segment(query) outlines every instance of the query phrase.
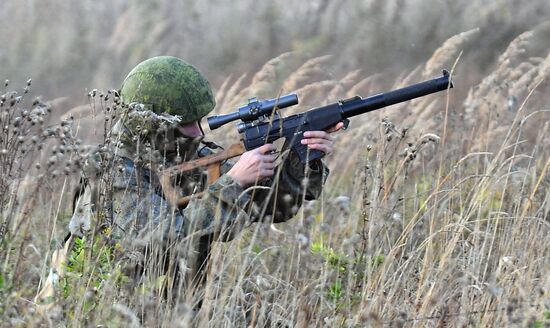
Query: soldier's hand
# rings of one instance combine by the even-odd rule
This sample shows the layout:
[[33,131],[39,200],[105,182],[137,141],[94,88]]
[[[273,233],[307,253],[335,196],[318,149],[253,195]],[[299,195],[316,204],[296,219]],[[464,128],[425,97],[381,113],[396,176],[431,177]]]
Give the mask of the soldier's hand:
[[243,187],[247,187],[266,177],[274,176],[276,155],[270,153],[276,150],[276,147],[272,144],[267,144],[257,148],[243,153],[240,158],[230,170],[227,174],[240,185]]
[[333,152],[333,139],[330,134],[335,132],[343,128],[345,123],[339,122],[334,126],[326,131],[308,131],[304,132],[303,137],[301,141],[302,144],[308,145],[309,148],[321,151],[328,155]]

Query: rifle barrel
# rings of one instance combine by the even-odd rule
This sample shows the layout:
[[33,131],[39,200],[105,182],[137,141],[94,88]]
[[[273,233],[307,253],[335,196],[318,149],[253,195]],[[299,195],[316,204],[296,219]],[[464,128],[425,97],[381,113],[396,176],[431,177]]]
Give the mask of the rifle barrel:
[[399,89],[371,96],[363,99],[363,98],[358,97],[343,101],[340,105],[341,107],[343,117],[348,118],[398,103],[406,101],[423,96],[448,89],[453,87],[453,85],[448,72],[444,69],[443,76],[422,82]]

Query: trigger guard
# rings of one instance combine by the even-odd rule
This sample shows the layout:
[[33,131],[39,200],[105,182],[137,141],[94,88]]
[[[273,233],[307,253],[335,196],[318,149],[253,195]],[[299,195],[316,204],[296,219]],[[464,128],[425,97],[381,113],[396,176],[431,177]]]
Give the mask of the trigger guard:
[[350,122],[350,120],[346,118],[347,119],[345,119],[342,121],[344,124],[343,130],[347,130],[349,126]]

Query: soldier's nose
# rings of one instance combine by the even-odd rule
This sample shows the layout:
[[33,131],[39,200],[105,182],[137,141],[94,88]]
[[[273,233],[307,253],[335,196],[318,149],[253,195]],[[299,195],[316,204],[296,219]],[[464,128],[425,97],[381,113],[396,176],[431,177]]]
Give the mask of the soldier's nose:
[[192,122],[194,123],[190,123],[178,126],[178,131],[179,129],[180,133],[187,137],[192,138],[194,138],[204,136],[204,134],[199,124],[199,122]]

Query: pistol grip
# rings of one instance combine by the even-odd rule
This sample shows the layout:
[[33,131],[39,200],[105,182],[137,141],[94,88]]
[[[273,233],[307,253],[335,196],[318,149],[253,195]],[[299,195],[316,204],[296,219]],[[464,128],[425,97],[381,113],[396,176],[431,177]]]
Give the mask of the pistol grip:
[[309,149],[307,145],[304,145],[300,143],[297,143],[292,147],[294,150],[298,155],[302,164],[305,164],[314,160],[317,159],[324,157],[325,153],[321,151]]

